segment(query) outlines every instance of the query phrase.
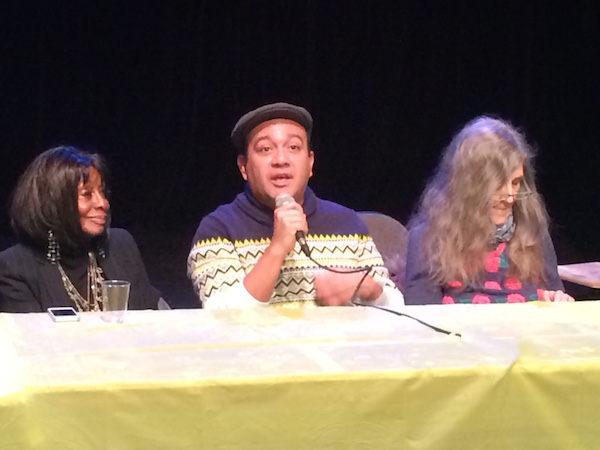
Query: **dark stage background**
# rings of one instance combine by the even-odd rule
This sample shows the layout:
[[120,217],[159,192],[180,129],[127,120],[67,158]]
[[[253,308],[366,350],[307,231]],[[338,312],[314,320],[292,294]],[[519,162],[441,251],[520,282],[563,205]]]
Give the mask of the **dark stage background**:
[[4,246],[11,241],[6,206],[18,176],[39,151],[60,144],[71,144],[106,155],[112,170],[112,206],[115,225],[128,228],[137,239],[153,280],[177,307],[195,303],[185,273],[185,261],[193,233],[202,216],[233,198],[242,187],[228,135],[238,116],[266,102],[282,100],[304,105],[314,115],[315,174],[310,184],[319,195],[359,210],[378,210],[406,222],[443,147],[466,121],[483,113],[503,116],[522,128],[538,148],[538,181],[553,220],[553,232],[560,263],[599,259],[598,211],[599,135],[599,9],[595,1],[354,1],[126,1],[116,2],[4,2],[0,12],[1,64],[0,93],[2,101],[0,202],[3,206],[0,225]]

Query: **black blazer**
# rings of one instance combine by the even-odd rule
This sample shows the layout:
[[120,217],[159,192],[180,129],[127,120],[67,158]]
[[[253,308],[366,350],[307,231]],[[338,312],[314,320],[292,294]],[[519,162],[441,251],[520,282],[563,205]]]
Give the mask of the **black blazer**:
[[[48,307],[74,306],[64,287],[58,267],[46,260],[46,254],[23,244],[17,244],[0,253],[0,312],[44,312]],[[110,230],[106,258],[98,258],[98,263],[103,270],[106,279],[123,279],[131,282],[129,302],[128,308],[133,310],[146,309],[156,309],[160,294],[150,283],[137,246],[132,236],[124,229],[114,228]]]

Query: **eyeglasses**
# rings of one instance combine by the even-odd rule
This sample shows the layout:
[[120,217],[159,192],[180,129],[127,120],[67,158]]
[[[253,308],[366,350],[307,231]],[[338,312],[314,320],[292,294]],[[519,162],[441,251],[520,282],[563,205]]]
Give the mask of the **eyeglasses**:
[[513,194],[506,194],[508,193],[500,194],[495,194],[493,197],[494,200],[500,201],[504,201],[508,199],[509,197],[513,197],[514,202],[515,201],[520,201],[524,200],[528,198],[532,195],[532,192],[528,190],[527,191],[521,190]]
[[506,193],[496,194],[492,197],[494,201],[506,201],[510,197],[512,197],[514,201],[521,201],[526,199],[530,197],[533,193],[526,184],[524,180],[521,183],[520,189],[516,193],[510,194]]

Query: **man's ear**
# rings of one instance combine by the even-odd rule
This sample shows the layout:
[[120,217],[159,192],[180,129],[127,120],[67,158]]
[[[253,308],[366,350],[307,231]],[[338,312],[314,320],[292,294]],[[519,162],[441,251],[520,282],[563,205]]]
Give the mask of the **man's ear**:
[[245,156],[243,155],[238,155],[237,160],[237,162],[238,168],[242,176],[245,181],[248,181],[247,173],[246,168],[247,160]]
[[310,172],[309,177],[310,179],[313,175],[314,157],[314,152],[310,150],[309,150],[310,168]]

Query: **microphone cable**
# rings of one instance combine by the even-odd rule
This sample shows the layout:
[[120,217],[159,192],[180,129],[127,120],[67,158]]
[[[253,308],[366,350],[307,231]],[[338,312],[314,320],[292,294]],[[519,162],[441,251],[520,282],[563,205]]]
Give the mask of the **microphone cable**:
[[[363,267],[357,269],[341,270],[337,270],[323,265],[314,259],[311,254],[311,250],[306,241],[306,238],[303,231],[297,229],[296,234],[296,240],[299,244],[303,253],[314,263],[320,268],[335,273],[359,273],[365,271],[369,272],[371,270],[371,266]],[[275,207],[279,208],[289,203],[296,203],[292,195],[288,194],[280,194],[275,199]],[[357,289],[364,280],[364,276]]]
[[357,285],[350,299],[349,304],[353,306],[360,306],[369,307],[380,310],[402,317],[406,317],[415,321],[437,332],[448,335],[454,335],[459,337],[463,336],[459,333],[453,332],[430,324],[422,320],[410,315],[368,303],[359,303],[356,296],[362,284],[371,271],[372,266],[366,266],[365,269],[365,273]]
[[334,269],[334,268],[323,265],[316,260],[309,253],[308,256],[309,260],[316,264],[319,268],[335,273],[343,274],[347,274],[360,273],[364,271],[366,272],[363,278],[360,283],[363,283],[364,279],[372,269],[372,266],[367,266],[354,269],[340,270]]
[[461,334],[456,332],[450,331],[430,324],[413,316],[386,308],[367,303],[357,303],[357,294],[364,281],[374,267],[370,266],[367,266],[356,269],[346,270],[348,271],[338,270],[323,265],[314,259],[309,252],[307,255],[309,259],[313,262],[320,268],[334,273],[345,274],[350,274],[364,272],[364,273],[352,294],[348,303],[350,305],[368,307],[380,310],[402,317],[406,317],[415,321],[422,325],[440,333],[451,336],[452,335],[463,338]]
[[353,306],[360,306],[372,308],[381,310],[401,317],[406,317],[415,321],[437,332],[447,335],[451,336],[453,335],[462,338],[461,333],[450,331],[430,324],[422,320],[410,315],[386,308],[371,304],[362,303],[358,303],[354,300],[352,303]]

